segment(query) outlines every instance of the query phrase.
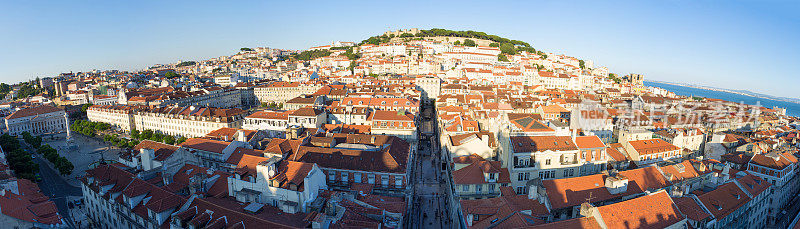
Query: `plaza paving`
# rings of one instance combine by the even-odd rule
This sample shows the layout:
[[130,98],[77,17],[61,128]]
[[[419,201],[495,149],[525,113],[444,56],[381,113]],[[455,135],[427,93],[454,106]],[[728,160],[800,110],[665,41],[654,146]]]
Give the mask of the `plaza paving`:
[[71,134],[72,144],[67,144],[67,142],[63,135],[59,138],[55,140],[45,140],[42,144],[49,144],[60,153],[58,154],[68,159],[75,167],[72,174],[65,177],[66,181],[73,186],[80,186],[79,178],[83,176],[90,165],[97,162],[102,158],[106,160],[117,160],[120,150],[105,143],[101,140],[90,138],[80,134],[75,133]]

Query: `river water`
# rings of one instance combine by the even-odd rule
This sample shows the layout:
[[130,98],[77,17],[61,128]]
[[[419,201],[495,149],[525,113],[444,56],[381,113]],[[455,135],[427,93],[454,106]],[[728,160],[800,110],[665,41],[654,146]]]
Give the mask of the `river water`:
[[733,102],[742,102],[746,104],[753,105],[759,104],[764,107],[771,108],[775,106],[787,109],[787,115],[796,117],[800,116],[800,104],[755,97],[749,96],[726,92],[703,89],[653,82],[646,81],[643,85],[662,88],[675,93],[675,94],[685,96],[696,96],[716,99],[720,99]]

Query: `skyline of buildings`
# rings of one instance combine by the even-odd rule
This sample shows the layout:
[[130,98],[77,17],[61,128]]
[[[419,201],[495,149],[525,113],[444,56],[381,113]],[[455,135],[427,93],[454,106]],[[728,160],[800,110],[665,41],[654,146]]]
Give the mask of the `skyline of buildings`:
[[[54,151],[75,166],[72,171],[47,176],[40,184],[50,188],[55,180],[73,186],[80,195],[52,193],[61,217],[54,227],[85,225],[107,228],[242,228],[263,226],[293,228],[379,227],[384,228],[529,228],[575,227],[592,228],[762,228],[798,225],[798,207],[794,205],[800,186],[800,118],[785,114],[787,109],[762,107],[709,98],[681,96],[663,89],[644,85],[646,74],[619,74],[600,62],[537,49],[527,43],[479,32],[436,29],[411,29],[384,33],[359,42],[336,42],[303,50],[287,50],[264,47],[242,48],[235,54],[200,60],[160,64],[138,71],[101,70],[68,73],[10,86],[0,106],[5,121],[1,133],[31,147],[18,149],[12,153],[51,160],[45,149],[32,142],[63,145]],[[64,208],[67,198],[82,198],[83,208]],[[21,175],[25,168],[13,155],[10,169]],[[85,145],[98,145],[94,150],[77,150]]]

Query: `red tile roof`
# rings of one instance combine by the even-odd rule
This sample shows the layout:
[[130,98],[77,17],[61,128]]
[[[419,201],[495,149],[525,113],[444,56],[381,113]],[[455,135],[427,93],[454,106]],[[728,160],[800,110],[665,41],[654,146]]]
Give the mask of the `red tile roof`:
[[[409,144],[403,140],[394,136],[380,135],[336,134],[333,135],[338,138],[345,137],[346,143],[355,144],[362,144],[380,147],[380,149],[374,151],[364,150],[358,150],[339,148],[330,148],[306,146],[299,146],[297,151],[287,157],[287,160],[297,161],[311,163],[315,163],[324,168],[331,168],[364,171],[395,173],[404,173],[407,168],[406,162],[409,155]],[[389,147],[382,147],[387,144]]]
[[288,115],[292,112],[290,111],[278,112],[272,111],[268,111],[264,110],[266,111],[259,111],[247,116],[247,118],[266,119],[289,120],[288,119]]
[[575,144],[569,136],[516,136],[511,138],[511,143],[513,144],[514,152],[539,152],[548,150],[557,151],[579,150]]
[[538,225],[526,228],[530,229],[570,229],[574,228],[591,229],[600,229],[602,228],[594,217],[579,217],[581,218],[576,218],[565,220],[558,221],[550,223]]
[[180,144],[181,147],[183,147],[211,152],[219,153],[221,154],[224,149],[231,143],[222,141],[214,140],[199,138],[191,138]]
[[666,192],[662,191],[656,193],[617,203],[598,207],[597,209],[605,225],[609,228],[665,228],[678,223],[684,219],[684,218],[677,206],[672,200]]
[[62,218],[58,213],[58,210],[54,202],[50,201],[45,195],[41,193],[38,185],[28,180],[22,179],[18,179],[11,181],[17,183],[18,195],[9,190],[5,190],[5,195],[0,196],[0,204],[3,215],[27,222],[38,223],[49,225],[63,225]]
[[647,140],[643,140],[631,141],[627,142],[641,155],[645,155],[650,154],[667,152],[671,151],[680,150],[680,148],[669,143],[661,139],[649,139]]
[[478,160],[463,168],[453,171],[453,182],[456,184],[487,184],[484,174],[491,173],[496,173],[496,181],[492,183],[511,183],[508,168],[502,168],[502,162],[498,161],[494,161]]
[[599,174],[569,178],[549,180],[543,180],[542,183],[547,193],[551,203],[554,209],[577,206],[591,198],[592,202],[598,202],[636,194],[642,193],[648,190],[654,190],[667,187],[671,185],[655,167],[642,168],[618,172],[620,176],[629,179],[626,193],[611,194],[605,186],[605,178],[609,176],[605,174]]
[[578,148],[583,149],[597,148],[601,148],[605,147],[605,144],[596,136],[579,136],[575,138],[575,142]]
[[698,198],[717,220],[721,220],[738,209],[745,206],[751,199],[747,194],[733,182],[730,182],[719,186],[714,190],[698,196]]
[[63,109],[55,107],[48,105],[43,105],[34,107],[29,108],[25,108],[20,110],[15,111],[6,117],[4,118],[8,120],[14,119],[37,115],[50,113],[54,112],[63,111]]
[[132,149],[138,153],[142,149],[151,149],[155,151],[155,160],[159,161],[163,161],[170,157],[179,147],[149,140],[143,140]]
[[690,197],[681,197],[677,198],[672,199],[676,204],[682,213],[688,218],[695,221],[702,221],[711,217],[711,214],[702,208],[698,202],[694,199]]

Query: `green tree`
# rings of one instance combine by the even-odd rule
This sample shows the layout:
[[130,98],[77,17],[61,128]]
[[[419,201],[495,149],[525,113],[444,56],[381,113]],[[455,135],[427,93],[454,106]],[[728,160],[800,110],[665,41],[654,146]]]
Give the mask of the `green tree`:
[[291,58],[299,60],[303,60],[306,61],[315,59],[321,57],[329,56],[331,53],[330,51],[325,49],[320,49],[322,50],[307,50],[297,54],[291,56]]
[[82,113],[83,114],[85,115],[88,109],[92,106],[94,105],[91,103],[86,103],[88,104],[83,104],[80,109]]
[[585,69],[585,64],[584,60],[579,60],[579,66],[581,69]]
[[25,142],[29,144],[35,148],[38,148],[40,145],[41,147],[42,139],[42,138],[38,136],[33,136],[28,132],[26,131],[22,133],[23,139]]
[[12,151],[6,151],[6,158],[11,168],[19,178],[32,179],[39,168],[32,160],[31,154],[25,151],[20,148],[17,148]]
[[354,69],[357,65],[357,63],[355,61],[351,61],[348,67],[349,71],[350,69],[351,74],[356,74],[354,73]]
[[495,42],[493,42],[489,44],[489,47],[499,47],[499,44]]
[[74,166],[69,160],[64,157],[58,157],[53,163],[54,165],[61,175],[67,175],[71,174],[74,168]]
[[499,49],[501,50],[501,53],[509,55],[513,55],[517,53],[516,52],[514,45],[509,43],[505,43],[501,45],[500,45]]
[[140,135],[141,139],[148,139],[152,138],[153,134],[153,131],[151,130],[144,130]]
[[162,140],[163,140],[163,143],[172,145],[175,144],[175,138],[173,136],[167,135],[168,136],[164,136]]
[[608,76],[608,78],[612,80],[616,83],[619,84],[621,83],[621,79],[618,78],[616,74],[612,73],[609,73]]
[[126,148],[128,143],[128,140],[124,138],[120,138],[118,141],[114,142],[114,144],[113,145],[119,148]]
[[176,67],[180,67],[191,66],[196,65],[196,62],[194,61],[184,61],[176,65]]
[[154,134],[149,139],[153,141],[159,142],[163,142],[164,134],[163,134],[160,132],[154,132]]
[[461,42],[457,40],[457,42],[456,40],[453,44],[457,46],[462,44],[461,43]]
[[42,92],[36,87],[31,85],[31,83],[23,83],[23,84],[19,89],[17,94],[19,98],[24,98],[34,96],[39,94]]
[[172,79],[181,77],[181,75],[177,73],[173,72],[169,71],[171,72],[166,72],[164,76],[164,77],[168,79]]
[[180,137],[176,140],[175,144],[180,144],[186,141],[188,139],[185,137]]
[[245,47],[241,48],[240,47],[240,51],[246,52],[247,51],[255,51],[251,48]]
[[59,157],[57,150],[53,149],[51,146],[46,144],[41,146],[37,149],[37,152],[43,155],[48,161],[53,162]]
[[509,60],[506,55],[503,54],[499,54],[498,56],[498,60],[500,61],[509,62]]
[[130,133],[131,138],[136,139],[140,139],[140,132],[138,130],[134,129],[132,130],[131,131],[131,135]]
[[140,143],[140,141],[138,140],[133,140],[133,139],[129,141],[128,142],[127,148],[136,148],[134,147]]
[[466,46],[473,47],[477,46],[477,45],[474,40],[469,39],[465,39],[463,43],[465,47]]
[[20,146],[20,144],[18,140],[14,137],[8,134],[4,134],[0,136],[0,145],[3,149],[3,150],[7,152],[17,150]]

